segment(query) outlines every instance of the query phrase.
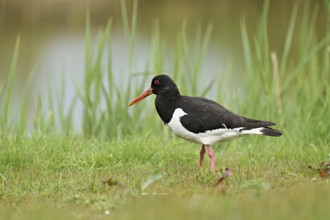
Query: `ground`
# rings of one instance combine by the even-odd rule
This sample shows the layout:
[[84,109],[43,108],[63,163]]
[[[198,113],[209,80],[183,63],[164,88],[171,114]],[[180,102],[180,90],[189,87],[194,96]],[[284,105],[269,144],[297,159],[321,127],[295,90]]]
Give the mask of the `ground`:
[[[202,169],[198,169],[198,161],[200,146],[177,138],[147,137],[130,137],[106,141],[94,138],[70,137],[48,137],[12,138],[2,139],[0,161],[1,180],[0,209],[1,219],[102,219],[106,218],[117,219],[181,219],[185,217],[198,220],[202,217],[234,219],[254,219],[258,218],[277,219],[326,219],[328,215],[328,205],[330,201],[329,178],[320,176],[318,172],[310,169],[308,165],[318,168],[320,163],[328,159],[329,146],[311,146],[307,145],[287,146],[287,137],[275,138],[253,136],[214,146],[217,174],[213,175],[210,171],[207,157]],[[219,169],[229,167],[233,170],[233,175],[217,186],[214,185],[221,176]]]

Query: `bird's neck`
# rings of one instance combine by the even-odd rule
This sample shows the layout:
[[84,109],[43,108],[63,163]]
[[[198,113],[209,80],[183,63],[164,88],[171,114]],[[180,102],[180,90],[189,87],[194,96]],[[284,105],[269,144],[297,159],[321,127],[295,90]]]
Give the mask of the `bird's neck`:
[[177,107],[177,102],[181,97],[179,91],[168,91],[167,93],[163,94],[158,94],[155,101],[156,109],[163,122],[167,124],[171,120],[173,113]]

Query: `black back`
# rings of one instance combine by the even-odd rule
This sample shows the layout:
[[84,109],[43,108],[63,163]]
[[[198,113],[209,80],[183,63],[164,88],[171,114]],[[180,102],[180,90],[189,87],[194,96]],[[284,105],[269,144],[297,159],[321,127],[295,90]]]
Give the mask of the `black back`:
[[260,127],[265,127],[275,125],[275,123],[264,121],[256,120],[240,116],[231,112],[222,106],[215,102],[206,98],[198,97],[181,96],[177,87],[171,78],[166,75],[160,75],[153,78],[151,87],[156,95],[157,95],[155,103],[157,111],[164,123],[169,123],[176,108],[180,108],[188,114],[183,116],[180,119],[182,125],[191,132],[198,133],[221,128],[241,128],[241,130],[250,129]]

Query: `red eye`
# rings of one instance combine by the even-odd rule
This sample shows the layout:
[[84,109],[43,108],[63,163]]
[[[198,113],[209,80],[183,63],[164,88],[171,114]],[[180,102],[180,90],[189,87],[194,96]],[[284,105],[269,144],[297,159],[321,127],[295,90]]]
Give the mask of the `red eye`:
[[160,81],[159,80],[155,80],[154,83],[155,85],[159,85],[160,83]]

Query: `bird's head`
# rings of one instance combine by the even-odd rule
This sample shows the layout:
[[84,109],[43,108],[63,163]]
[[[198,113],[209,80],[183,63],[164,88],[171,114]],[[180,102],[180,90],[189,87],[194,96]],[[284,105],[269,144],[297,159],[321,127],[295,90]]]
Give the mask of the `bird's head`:
[[167,75],[166,74],[162,74],[154,77],[151,82],[151,87],[145,91],[129,103],[129,107],[137,103],[145,98],[150,95],[153,94],[159,95],[160,94],[165,94],[171,91],[174,91],[179,93],[179,91],[176,85],[172,79]]

